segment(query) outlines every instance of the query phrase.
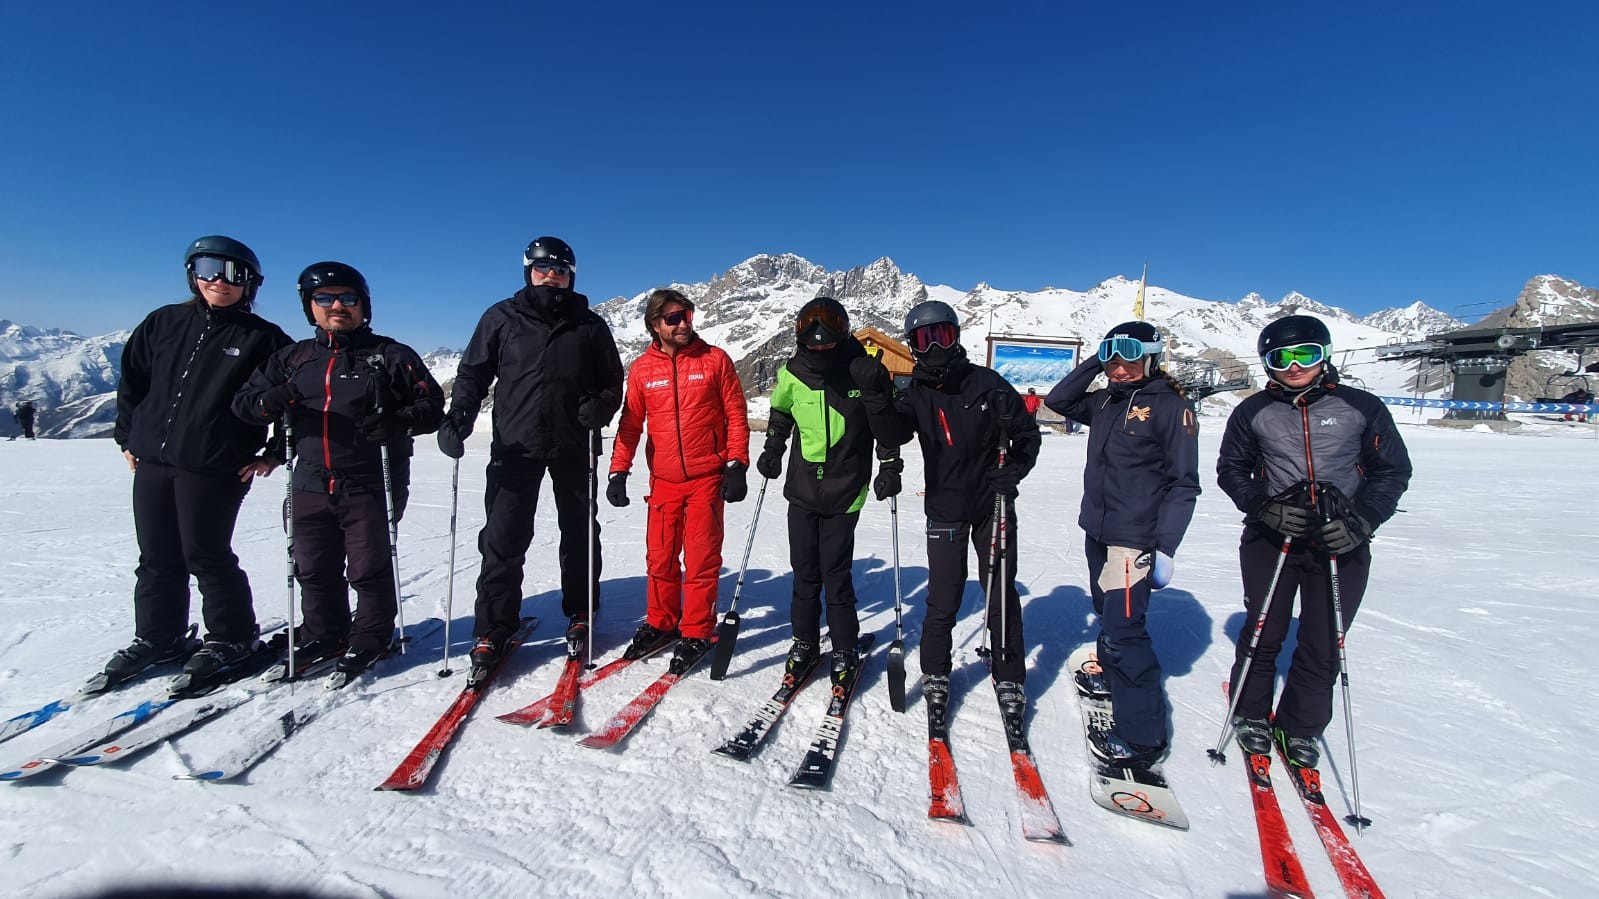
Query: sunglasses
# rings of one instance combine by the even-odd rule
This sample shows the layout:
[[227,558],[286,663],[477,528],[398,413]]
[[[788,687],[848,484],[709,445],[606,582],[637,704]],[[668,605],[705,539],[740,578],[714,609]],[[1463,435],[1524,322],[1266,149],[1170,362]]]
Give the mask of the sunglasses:
[[209,256],[197,256],[189,262],[188,268],[197,281],[212,282],[220,280],[235,286],[243,286],[251,279],[251,270],[243,264],[231,259]]
[[914,329],[910,336],[913,350],[918,353],[926,352],[935,346],[946,348],[952,348],[958,339],[958,330],[956,326],[947,322],[940,322],[922,326]]
[[659,320],[672,327],[676,327],[686,322],[692,322],[692,310],[685,310],[682,309],[663,314]]
[[1147,355],[1159,352],[1161,343],[1146,343],[1135,338],[1122,336],[1115,336],[1101,340],[1096,357],[1102,363],[1108,363],[1114,358],[1118,357],[1130,362],[1141,360]]
[[530,267],[538,272],[546,274],[551,273],[565,275],[569,275],[574,271],[572,267],[564,263],[544,260],[539,260],[530,263]]
[[312,296],[312,302],[320,308],[331,308],[337,303],[347,308],[358,306],[361,301],[360,295],[355,293],[345,294],[333,294],[319,293]]
[[1286,371],[1294,364],[1306,369],[1325,361],[1327,348],[1318,343],[1306,343],[1297,345],[1273,349],[1267,352],[1263,358],[1266,367],[1275,371]]

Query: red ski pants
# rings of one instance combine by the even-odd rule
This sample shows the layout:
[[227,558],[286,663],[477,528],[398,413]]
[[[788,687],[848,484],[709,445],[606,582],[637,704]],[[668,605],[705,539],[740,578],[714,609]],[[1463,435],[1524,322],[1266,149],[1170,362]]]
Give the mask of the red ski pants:
[[709,639],[715,628],[724,525],[724,502],[720,493],[722,477],[716,474],[676,483],[651,477],[648,507],[646,564],[648,577],[647,623],[662,630],[679,628],[683,637]]

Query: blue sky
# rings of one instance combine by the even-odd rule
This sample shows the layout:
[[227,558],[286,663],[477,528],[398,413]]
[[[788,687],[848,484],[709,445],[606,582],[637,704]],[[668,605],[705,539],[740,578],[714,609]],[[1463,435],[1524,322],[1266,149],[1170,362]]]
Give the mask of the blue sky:
[[267,277],[258,310],[297,334],[306,330],[292,284],[301,267],[327,257],[357,265],[373,284],[377,329],[422,348],[463,345],[482,309],[520,287],[520,251],[535,235],[565,237],[580,257],[578,288],[596,302],[672,281],[702,281],[756,253],[794,252],[834,270],[889,257],[930,284],[1084,288],[1150,262],[1153,283],[1208,300],[1299,292],[1360,313],[1421,299],[1441,308],[1511,301],[1529,276],[1551,272],[1599,286],[1596,14],[1593,4],[1395,5],[1235,3],[961,5],[812,3],[781,14],[754,4],[653,5],[407,4],[247,4],[2,4],[0,15],[0,317],[94,334],[134,325],[152,307],[184,297],[181,254],[192,237],[220,231],[246,241],[260,254]]

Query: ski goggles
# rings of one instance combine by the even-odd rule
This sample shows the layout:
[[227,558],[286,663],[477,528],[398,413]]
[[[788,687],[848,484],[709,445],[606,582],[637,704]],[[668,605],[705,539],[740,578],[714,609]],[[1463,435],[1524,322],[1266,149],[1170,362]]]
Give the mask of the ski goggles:
[[693,315],[692,310],[686,309],[681,309],[663,314],[659,320],[672,327],[676,327],[686,322],[691,323]]
[[802,334],[818,325],[833,336],[841,336],[849,332],[848,319],[840,314],[838,310],[829,306],[821,305],[802,310],[795,320],[795,332]]
[[952,348],[958,340],[958,329],[954,324],[947,322],[937,322],[918,327],[911,332],[910,340],[913,351],[919,353],[926,352],[934,347]]
[[252,273],[248,266],[232,259],[210,256],[197,256],[190,260],[188,268],[197,281],[212,282],[220,280],[235,286],[245,285],[250,279]]
[[1097,357],[1101,363],[1108,363],[1114,358],[1118,357],[1130,362],[1139,361],[1147,355],[1154,355],[1160,352],[1162,345],[1158,342],[1145,342],[1132,337],[1114,336],[1102,340],[1098,348]]
[[1267,368],[1276,371],[1285,371],[1295,364],[1305,369],[1321,363],[1326,359],[1327,347],[1317,343],[1306,343],[1285,347],[1281,347],[1270,350],[1263,356],[1263,361]]
[[358,293],[340,294],[335,294],[319,293],[312,296],[312,302],[320,308],[332,308],[336,303],[346,308],[358,306],[362,300]]
[[552,273],[563,275],[571,275],[575,268],[562,262],[546,260],[537,260],[529,264],[532,269],[541,273],[546,274]]

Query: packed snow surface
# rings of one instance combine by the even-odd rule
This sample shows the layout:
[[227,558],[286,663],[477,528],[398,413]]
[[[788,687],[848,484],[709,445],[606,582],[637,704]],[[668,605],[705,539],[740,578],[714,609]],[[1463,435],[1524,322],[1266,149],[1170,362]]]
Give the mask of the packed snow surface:
[[[545,495],[524,589],[524,612],[543,619],[418,795],[373,791],[462,687],[459,656],[469,635],[486,440],[474,439],[463,463],[453,630],[456,676],[439,679],[438,634],[231,785],[172,780],[218,755],[284,700],[259,700],[124,763],[0,785],[0,849],[10,896],[69,896],[129,882],[259,883],[335,896],[1258,896],[1265,890],[1242,762],[1209,763],[1223,711],[1220,689],[1243,618],[1235,554],[1240,517],[1209,476],[1170,588],[1156,595],[1149,621],[1166,674],[1175,744],[1165,769],[1193,824],[1186,834],[1115,816],[1092,805],[1077,702],[1063,662],[1095,633],[1076,518],[1086,440],[1052,433],[1018,503],[1033,748],[1071,846],[1024,843],[996,705],[977,648],[981,591],[971,582],[956,637],[952,742],[971,826],[929,822],[924,711],[913,683],[908,714],[890,710],[883,657],[894,630],[889,507],[872,501],[861,516],[855,576],[865,626],[880,636],[848,725],[830,793],[799,792],[785,785],[822,713],[824,689],[811,684],[749,765],[711,754],[776,687],[789,636],[784,501],[776,487],[767,494],[740,604],[744,625],[728,680],[716,684],[701,669],[677,687],[619,750],[599,753],[576,745],[666,665],[652,661],[583,695],[575,735],[524,729],[493,720],[552,689],[562,660],[554,508]],[[1387,896],[1593,896],[1598,788],[1581,766],[1599,737],[1593,686],[1599,583],[1587,551],[1598,535],[1587,477],[1599,455],[1594,429],[1530,418],[1521,432],[1445,431],[1399,416],[1417,471],[1402,513],[1380,531],[1369,594],[1348,640],[1363,808],[1375,825],[1353,841]],[[130,595],[136,561],[126,468],[108,440],[1,442],[0,718],[68,694],[132,636]],[[423,440],[400,546],[406,620],[445,614],[450,464]],[[596,633],[602,658],[617,653],[643,616],[645,503],[602,508],[605,598]],[[281,472],[248,496],[234,541],[266,618],[285,614]],[[900,529],[909,667],[914,679],[926,583],[917,451],[910,451]],[[147,682],[81,706],[0,748],[8,768],[91,722],[160,692]],[[1342,892],[1299,803],[1282,777],[1278,797],[1313,886],[1324,896]],[[1341,710],[1328,732],[1324,774],[1335,811],[1348,812],[1353,778]],[[724,562],[736,567],[756,503],[729,507]],[[1209,469],[1223,421],[1205,418],[1201,449]],[[723,610],[737,574],[724,571]]]

